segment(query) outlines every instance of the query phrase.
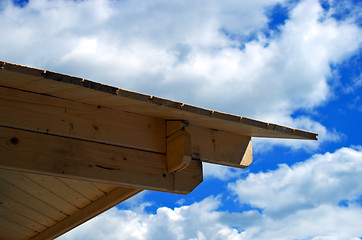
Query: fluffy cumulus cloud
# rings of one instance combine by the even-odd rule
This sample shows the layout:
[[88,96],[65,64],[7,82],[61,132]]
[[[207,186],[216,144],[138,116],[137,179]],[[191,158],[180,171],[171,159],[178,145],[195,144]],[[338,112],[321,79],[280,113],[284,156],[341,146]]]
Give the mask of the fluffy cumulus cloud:
[[[63,0],[59,1],[39,0],[32,0],[22,7],[14,6],[11,1],[1,1],[0,12],[2,24],[0,41],[2,60],[39,67],[83,77],[124,88],[143,92],[222,111],[320,132],[320,142],[338,139],[338,134],[326,128],[317,121],[304,116],[292,117],[294,112],[301,109],[310,110],[326,102],[332,94],[329,81],[333,78],[330,64],[338,64],[352,55],[360,48],[362,40],[361,30],[354,21],[358,14],[351,14],[349,18],[338,20],[332,16],[336,11],[332,4],[328,10],[322,8],[318,0],[307,0],[296,3],[282,0],[236,1],[118,1],[96,0],[79,1]],[[276,5],[287,9],[287,20],[270,31],[268,27],[270,12]],[[297,147],[304,144],[292,144]],[[314,143],[315,149],[319,143]]]
[[250,205],[252,209],[239,212],[228,212],[220,210],[222,206],[222,196],[206,198],[202,201],[186,206],[177,207],[173,209],[165,207],[158,208],[155,214],[147,213],[141,206],[130,210],[120,210],[115,208],[93,219],[76,229],[64,235],[59,239],[205,239],[311,239],[315,240],[326,239],[360,239],[362,235],[362,187],[360,183],[362,176],[362,146],[353,148],[342,148],[333,153],[319,154],[315,155],[308,160],[291,166],[281,165],[275,170],[267,172],[251,173],[245,178],[229,184],[229,188],[235,195],[240,204]]
[[283,164],[273,171],[256,173],[251,173],[245,178],[229,184],[229,188],[236,194],[240,203],[249,205],[262,210],[264,218],[260,225],[254,226],[247,231],[247,236],[254,239],[349,239],[362,236],[362,206],[362,187],[360,183],[362,176],[362,147],[355,148],[343,148],[333,153],[318,154],[306,161],[290,166]]
[[[291,167],[285,164],[279,165],[278,169],[264,173],[250,173],[246,179],[240,180],[230,186],[237,194],[241,202],[249,203],[256,207],[265,209],[269,214],[276,213],[289,212],[293,209],[305,209],[312,208],[322,203],[337,204],[343,201],[352,201],[358,199],[362,192],[362,185],[359,183],[362,176],[362,156],[361,149],[343,148],[334,153],[328,153],[321,155],[315,155],[310,159],[304,162],[298,163]],[[270,199],[275,199],[271,203]]]
[[85,224],[61,237],[60,239],[152,239],[175,239],[179,240],[184,239],[204,240],[209,239],[218,239],[237,240],[242,239],[243,234],[237,230],[228,226],[220,220],[222,217],[222,213],[216,211],[220,204],[219,198],[210,197],[189,206],[183,206],[178,208],[172,209],[164,207],[158,209],[156,214],[148,214],[143,211],[139,211],[119,210],[115,208],[104,214],[91,220]]

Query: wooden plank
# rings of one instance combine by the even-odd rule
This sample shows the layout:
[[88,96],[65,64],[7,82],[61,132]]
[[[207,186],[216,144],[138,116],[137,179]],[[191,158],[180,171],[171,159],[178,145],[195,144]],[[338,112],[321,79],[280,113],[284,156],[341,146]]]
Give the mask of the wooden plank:
[[[95,105],[98,105],[101,100],[102,103],[105,99],[115,95],[104,92],[98,91],[92,89],[88,89],[82,86],[79,86],[70,84],[66,84],[67,88],[65,86],[61,88],[57,89],[50,89],[48,88],[41,91],[52,96],[60,96],[65,99],[69,99],[74,100],[78,102],[82,102]],[[35,88],[33,89],[37,89],[39,88]],[[46,80],[49,81],[51,80]]]
[[[7,86],[16,87],[20,85],[12,78],[22,78],[26,83],[28,78],[36,77],[43,82],[43,84],[39,81],[38,85],[30,87],[20,84],[23,89],[33,91],[38,91],[42,93],[52,92],[61,98],[64,93],[66,97],[66,91],[54,92],[54,88],[48,87],[49,82],[53,82],[59,90],[63,89],[65,84],[82,87],[77,91],[77,95],[93,95],[99,93],[99,101],[96,96],[89,98],[89,103],[95,103],[99,105],[103,105],[102,98],[108,99],[104,102],[110,107],[120,107],[120,110],[136,112],[140,114],[164,118],[164,119],[187,120],[192,124],[210,128],[222,130],[253,137],[287,138],[296,139],[317,139],[317,134],[301,130],[295,129],[229,114],[208,110],[185,104],[134,92],[124,90],[83,79],[66,75],[17,65],[3,62],[0,62],[1,67],[0,74],[0,84]],[[81,100],[87,102],[87,98]],[[109,98],[105,97],[108,93]]]
[[5,240],[21,240],[28,239],[33,236],[37,234],[37,233],[29,229],[11,221],[6,217],[0,217],[0,239]]
[[244,168],[250,165],[253,161],[252,152],[251,138],[249,137],[216,130],[197,126],[190,125],[186,130],[191,134],[192,150],[192,158],[201,160],[201,161],[224,165],[233,167]]
[[100,189],[90,182],[83,181],[71,179],[61,178],[57,179],[62,182],[68,186],[74,189],[90,201],[93,201],[104,195],[104,192],[100,190]]
[[64,212],[50,205],[46,202],[32,195],[12,184],[1,179],[0,180],[0,185],[1,193],[15,200],[24,205],[29,206],[34,209],[36,209],[40,211],[40,212],[48,217],[59,221],[63,219],[68,216]]
[[28,229],[34,232],[34,235],[46,229],[46,226],[42,225],[30,218],[24,216],[3,206],[0,206],[0,216],[1,218],[5,218],[8,220],[6,221],[11,221],[18,224],[18,225]]
[[87,199],[79,193],[67,185],[57,179],[58,178],[52,177],[33,174],[32,174],[28,176],[30,179],[47,189],[55,194],[59,197],[65,200],[70,203],[74,206],[79,209],[90,203],[91,201]]
[[45,133],[50,133],[58,135],[123,146],[158,152],[165,153],[165,124],[164,120],[157,118],[138,115],[108,108],[97,105],[93,105],[27,92],[8,88],[0,87],[0,112],[5,114],[0,114],[0,125],[32,130]]
[[60,222],[47,229],[36,236],[33,237],[32,240],[37,240],[52,239],[61,235],[75,227],[96,216],[101,213],[133,196],[142,190],[137,189],[123,188],[119,187],[88,205],[79,211]]
[[13,199],[4,194],[1,194],[0,197],[1,206],[8,208],[8,209],[24,216],[30,219],[32,219],[36,222],[43,225],[48,227],[56,223],[57,221],[43,214],[40,209],[33,209],[32,206],[23,204],[18,201],[19,200]]
[[[165,134],[164,121],[160,119],[152,118],[105,108],[100,109],[96,106],[70,101],[12,89],[0,88],[0,112],[5,112],[9,114],[0,115],[0,125],[19,127],[44,132],[56,134],[62,136],[69,136],[83,139],[120,145],[136,147],[142,149],[146,149],[158,152],[164,152],[166,144],[165,141]],[[197,145],[193,149],[203,146],[198,154],[207,153],[213,148],[213,144],[200,144],[196,142],[201,139],[205,142],[211,142],[204,136],[196,136],[205,134],[209,138],[215,137],[204,128],[192,125],[195,130],[192,134],[193,142]],[[199,159],[215,163],[221,160],[209,158],[215,155],[208,154],[206,157],[202,156],[192,156]],[[183,124],[182,121],[168,121],[168,129],[175,124]],[[232,140],[227,143],[232,143],[236,139],[244,138],[230,134]],[[186,159],[182,166],[186,167],[190,159]],[[190,137],[184,134],[183,137],[185,141]],[[235,166],[235,164],[228,164],[229,160],[225,160],[229,166]],[[182,126],[174,126],[174,128],[182,128]],[[244,143],[236,148],[242,148]],[[170,150],[171,145],[167,144]],[[175,168],[170,172],[175,172]],[[244,167],[249,165],[243,164]]]
[[[64,177],[74,179],[98,182],[107,184],[170,192],[186,194],[193,190],[193,187],[186,191],[187,186],[183,187],[181,191],[174,187],[174,176],[167,173],[165,154],[156,153],[79,140],[15,129],[4,127],[0,127],[0,168],[5,169],[32,173],[36,173],[58,177]],[[195,169],[195,174],[199,174],[199,170]]]
[[107,193],[115,189],[116,188],[118,187],[115,185],[104,184],[96,182],[91,182],[91,184],[98,188],[98,189],[104,193]]
[[[0,71],[0,85],[28,90],[38,89],[39,92],[45,93],[53,91],[58,91],[76,87],[77,82],[79,86],[83,79],[81,78],[63,75],[62,79],[47,79],[43,77],[51,74],[51,72],[39,69],[27,67],[15,64],[3,62],[0,61],[0,69],[4,71]],[[70,81],[74,84],[69,84]]]
[[[76,206],[62,198],[58,196],[52,192],[53,187],[47,188],[42,186],[35,182],[31,179],[34,174],[24,174],[19,172],[7,171],[0,169],[0,178],[14,186],[15,186],[30,195],[40,200],[45,202],[49,205],[63,213],[59,217],[61,218],[55,218],[58,220],[64,218],[66,213],[68,215],[73,213],[79,209]],[[42,208],[37,209],[46,215],[49,210],[48,210]]]
[[10,64],[3,62],[0,61],[0,84],[3,85],[10,85],[14,87],[17,86],[23,86],[29,83],[36,81],[42,80],[44,79],[42,75],[43,71],[45,70],[36,69],[14,64]]

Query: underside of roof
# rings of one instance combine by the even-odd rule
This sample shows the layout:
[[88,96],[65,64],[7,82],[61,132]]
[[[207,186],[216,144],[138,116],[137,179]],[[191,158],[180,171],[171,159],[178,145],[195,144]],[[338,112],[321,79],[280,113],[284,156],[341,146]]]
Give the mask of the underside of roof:
[[141,190],[115,186],[92,182],[27,173],[14,171],[0,170],[0,185],[1,193],[0,200],[1,204],[0,209],[0,239],[51,239],[73,228],[108,209],[140,192]]
[[317,140],[317,134],[238,116],[217,112],[143,94],[128,91],[79,78],[4,62],[0,62],[0,192],[0,239],[51,239],[60,235],[145,189],[183,194],[191,192],[202,180],[202,161],[234,167],[245,168],[252,163],[252,137],[303,139]]

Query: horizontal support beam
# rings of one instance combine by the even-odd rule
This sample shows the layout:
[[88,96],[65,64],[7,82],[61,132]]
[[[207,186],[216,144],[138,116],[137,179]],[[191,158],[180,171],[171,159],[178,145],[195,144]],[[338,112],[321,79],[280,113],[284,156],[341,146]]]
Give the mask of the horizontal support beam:
[[[119,146],[139,149],[166,154],[166,146],[169,146],[169,150],[175,147],[187,152],[185,156],[190,155],[188,147],[182,143],[191,141],[191,158],[212,163],[242,168],[249,166],[252,161],[252,147],[250,137],[225,132],[194,125],[186,126],[183,121],[168,121],[161,119],[118,110],[105,107],[78,102],[52,96],[5,87],[0,87],[0,112],[5,114],[0,114],[0,126],[12,127],[84,140],[110,144]],[[169,136],[182,129],[186,131],[182,134],[183,141],[175,141],[171,145]],[[188,165],[190,157],[185,157],[180,165],[170,166],[169,173],[179,170]],[[171,155],[176,151],[169,151],[169,160]]]
[[193,160],[189,167],[175,174],[168,174],[166,164],[166,154],[157,153],[134,149],[98,143],[41,133],[5,127],[0,127],[0,168],[9,170],[41,174],[96,182],[127,187],[153,190],[184,194],[191,192],[202,180],[202,169],[201,165],[198,161]]
[[216,130],[192,125],[190,125],[187,129],[191,136],[192,148],[192,158],[202,160],[200,161],[207,162],[222,165],[240,168],[246,168],[251,164],[253,160],[251,138],[249,137]]
[[166,124],[167,143],[174,136],[183,132],[191,137],[186,141],[191,142],[191,150],[187,150],[187,152],[191,151],[191,158],[200,160],[206,162],[238,168],[247,168],[253,161],[251,137],[239,135],[222,131],[207,128],[190,124],[186,121],[168,120]]
[[0,125],[30,130],[81,139],[146,150],[162,153],[166,153],[165,126],[165,121],[162,119],[121,111],[97,105],[93,105],[31,92],[4,87],[0,87]]

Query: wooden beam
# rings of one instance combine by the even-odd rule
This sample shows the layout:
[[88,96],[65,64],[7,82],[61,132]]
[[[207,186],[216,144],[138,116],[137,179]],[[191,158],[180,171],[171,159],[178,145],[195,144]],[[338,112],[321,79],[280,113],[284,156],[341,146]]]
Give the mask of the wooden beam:
[[167,173],[166,154],[157,153],[105,144],[35,132],[5,127],[0,127],[0,168],[9,170],[41,174],[96,182],[114,185],[153,190],[184,194],[191,192],[202,180],[202,166],[194,165],[186,171],[182,171],[178,173],[177,178],[182,178],[183,174],[189,178],[183,178],[183,182],[175,184],[176,175]]
[[180,192],[186,192],[190,191],[187,189],[195,189],[203,180],[202,162],[198,160],[192,160],[189,165],[189,166],[183,169],[172,174],[174,178],[174,189],[176,189]]
[[[26,91],[5,87],[0,87],[0,112],[5,114],[0,114],[0,126],[5,126],[68,137],[133,148],[161,153],[166,153],[166,146],[168,146],[168,173],[174,172],[187,166],[191,160],[189,150],[191,142],[192,158],[208,162],[235,167],[247,167],[252,161],[252,150],[250,137],[220,131],[194,125],[187,126],[184,121],[166,121],[162,119],[125,112],[105,107],[93,105]],[[175,156],[186,156],[175,161]]]
[[167,139],[172,139],[171,137],[179,134],[184,133],[190,136],[190,139],[184,140],[192,143],[191,155],[192,159],[197,159],[206,162],[240,168],[244,168],[250,165],[253,162],[251,137],[240,135],[218,130],[189,124],[187,121],[169,120],[165,122],[167,127],[166,129]]
[[0,125],[46,133],[104,143],[127,147],[135,148],[162,153],[166,153],[165,125],[165,121],[161,119],[122,111],[97,105],[93,105],[46,95],[4,87],[0,87]]
[[119,187],[114,190],[93,202],[82,209],[71,215],[54,225],[41,232],[37,235],[30,239],[35,240],[53,239],[59,236],[81,224],[105,211],[114,206],[122,202],[138,193],[143,190],[138,189],[126,188]]
[[[252,158],[250,137],[210,129],[193,125],[187,127],[184,121],[168,121],[165,131],[165,120],[121,111],[113,109],[45,95],[0,86],[0,113],[0,125],[69,137],[146,150],[162,153],[166,153],[166,146],[168,146],[169,173],[179,170],[188,165],[191,159],[188,155],[189,147],[192,141],[192,158],[199,159],[203,161],[236,167],[246,167],[252,162]],[[184,152],[186,157],[175,161],[173,156],[178,151]]]
[[291,128],[238,116],[205,109],[148,95],[133,92],[76,77],[14,64],[0,61],[0,85],[48,94],[62,98],[66,98],[91,104],[107,106],[113,108],[118,108],[123,111],[137,112],[139,114],[152,116],[165,119],[181,119],[189,121],[192,124],[248,136],[255,137],[285,138],[296,139],[317,139],[318,134]]
[[167,165],[168,173],[174,173],[182,170],[190,165],[192,157],[192,152],[191,137],[189,133],[183,129],[185,129],[184,122],[180,121],[166,121],[167,143],[166,150],[167,148]]
[[250,165],[253,161],[252,148],[251,137],[239,135],[213,129],[206,128],[198,126],[190,125],[187,129],[191,136],[192,148],[192,159],[198,159],[204,162],[208,162],[216,164],[224,165],[233,167],[244,168]]

